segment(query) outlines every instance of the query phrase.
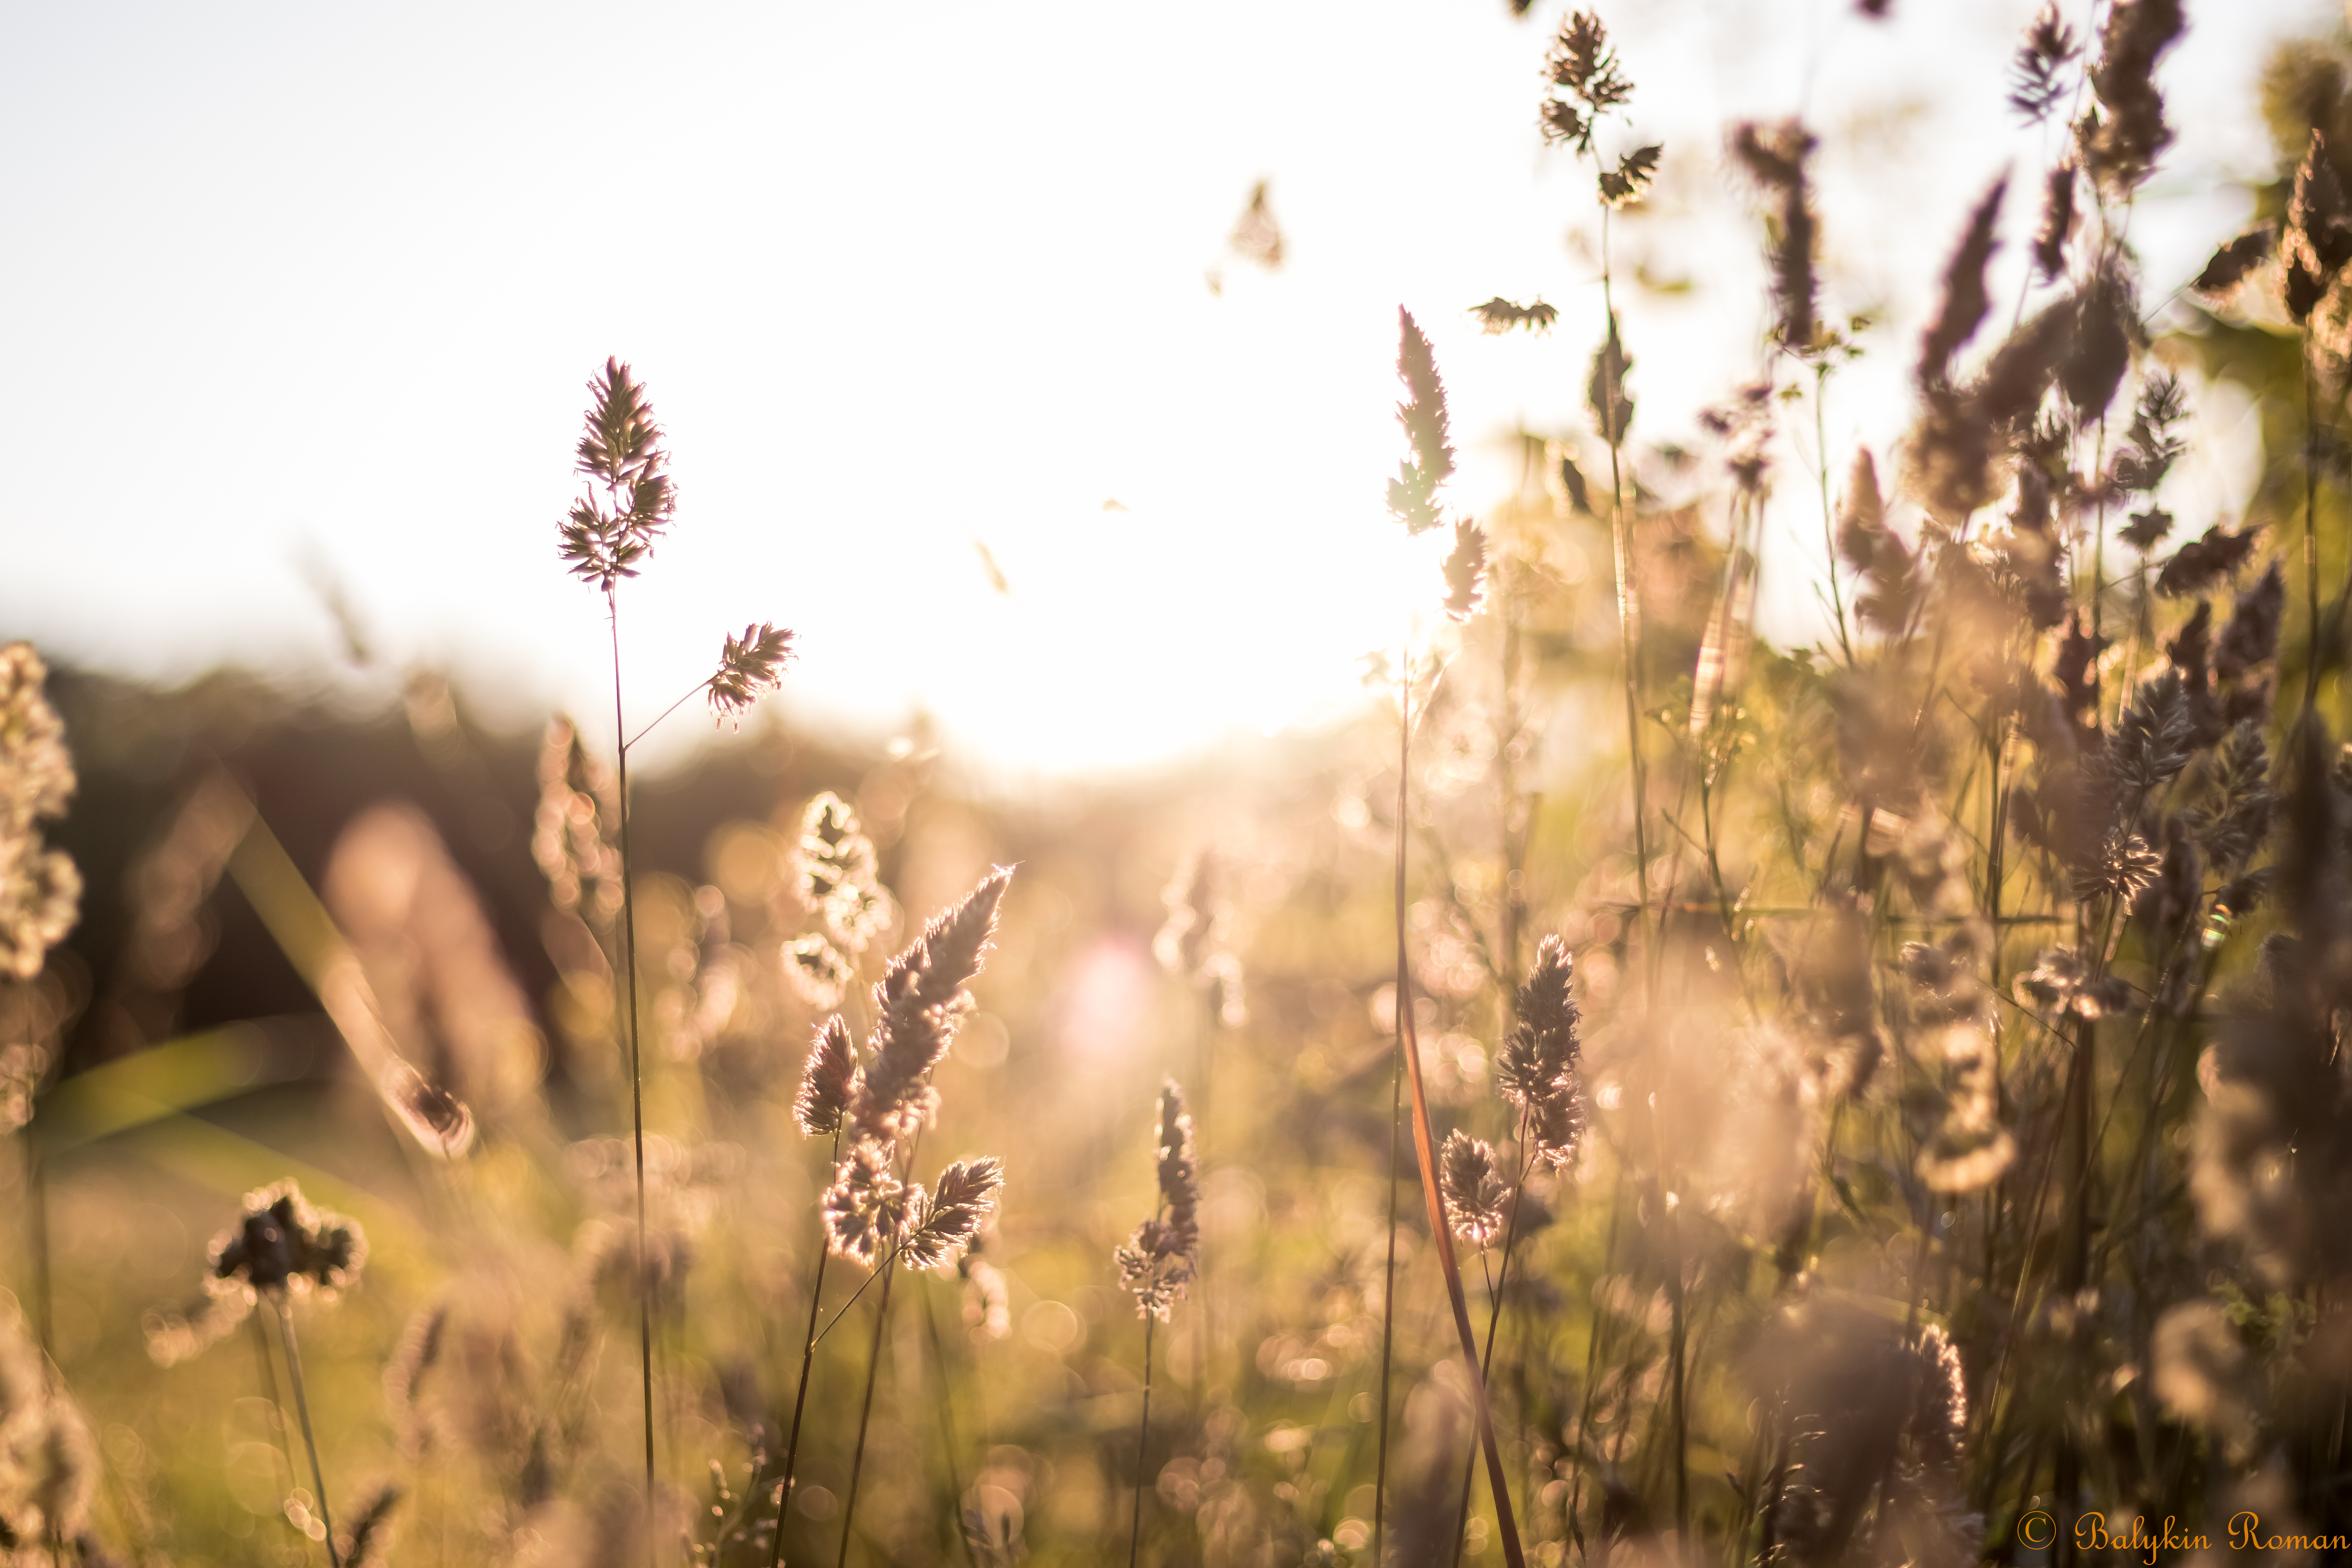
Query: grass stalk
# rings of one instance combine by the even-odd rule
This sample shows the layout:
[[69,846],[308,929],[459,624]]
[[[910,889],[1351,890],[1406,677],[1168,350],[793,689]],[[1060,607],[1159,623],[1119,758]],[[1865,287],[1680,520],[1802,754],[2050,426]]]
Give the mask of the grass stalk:
[[1141,1414],[1139,1421],[1137,1472],[1132,1510],[1129,1568],[1136,1568],[1139,1548],[1140,1521],[1145,1487],[1148,1475],[1148,1444],[1152,1372],[1152,1342],[1157,1314],[1146,1313],[1143,1357],[1144,1373]]
[[939,1383],[939,1405],[941,1423],[945,1460],[951,1489],[951,1525],[961,1546],[967,1568],[977,1568],[971,1543],[963,1523],[963,1489],[956,1456],[960,1447],[952,1412],[952,1388],[950,1369],[932,1300],[932,1293],[927,1281],[919,1289]]
[[1396,1005],[1400,1050],[1412,1093],[1412,1130],[1433,1237],[1473,1393],[1479,1436],[1486,1454],[1507,1568],[1525,1568],[1525,1559],[1511,1505],[1475,1338],[1438,1182],[1437,1163],[1412,1016],[1411,968],[1407,945],[1407,828],[1410,801],[1411,669],[1408,644],[1404,680],[1400,689],[1400,763],[1395,834],[1393,893],[1396,938]]
[[[1525,1184],[1534,1162],[1528,1152],[1528,1112],[1521,1110],[1517,1142],[1521,1150],[1521,1160],[1509,1208],[1501,1258],[1496,1271],[1488,1280],[1489,1313],[1479,1365],[1482,1378],[1491,1377],[1492,1361],[1516,1238]],[[1477,1454],[1475,1450],[1465,1457],[1452,1549],[1452,1563],[1459,1568],[1472,1499]]]
[[878,1366],[895,1271],[893,1257],[886,1257],[880,1268],[884,1274],[883,1289],[877,1303],[874,1333],[848,1488],[844,1501],[844,1522],[836,1568],[845,1568],[854,1529],[855,1510],[859,1490],[875,1390],[878,1380]]
[[643,1093],[627,771],[627,735],[624,721],[616,592],[606,590],[614,674],[614,706],[617,778],[618,847],[621,859],[622,914],[619,963],[624,976],[631,1089],[640,1331],[646,1520],[649,1558],[658,1559],[653,1546],[656,1498],[656,1469],[651,1319],[653,1307],[648,1248]]
[[1385,1487],[1388,1457],[1394,1317],[1396,1239],[1398,1226],[1402,1091],[1402,1044],[1393,1077],[1390,1152],[1387,1249],[1384,1278],[1382,1321],[1382,1346],[1378,1399],[1379,1433],[1377,1449],[1372,1554],[1374,1563],[1382,1563],[1381,1547],[1385,1516]]
[[[783,1557],[782,1542],[800,1436],[812,1373],[824,1276],[831,1250],[820,1230],[817,1268],[812,1288],[808,1325],[790,1427],[782,1459],[780,1479],[777,1484],[777,1508],[772,1568],[781,1568]],[[836,1129],[829,1164],[838,1164],[840,1136]]]
[[334,1536],[320,1459],[307,1400],[297,1339],[291,1318],[290,1303],[283,1293],[278,1293],[273,1300],[289,1369],[289,1380],[315,1488],[315,1495],[331,1568],[341,1568],[341,1558]]

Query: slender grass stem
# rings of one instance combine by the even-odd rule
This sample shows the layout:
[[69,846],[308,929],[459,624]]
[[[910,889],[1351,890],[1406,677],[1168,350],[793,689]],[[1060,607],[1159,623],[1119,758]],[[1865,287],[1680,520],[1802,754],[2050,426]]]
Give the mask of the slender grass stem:
[[686,703],[709,689],[712,683],[710,679],[706,678],[675,700],[658,715],[623,742],[623,750],[631,749]]
[[883,1290],[877,1305],[868,1371],[848,1486],[844,1503],[844,1523],[836,1568],[845,1568],[854,1529],[855,1511],[860,1485],[875,1389],[878,1379],[878,1367],[893,1281],[888,1276],[895,1272],[886,1260]]
[[960,1447],[953,1418],[951,1381],[943,1340],[939,1330],[928,1279],[918,1288],[939,1382],[939,1403],[946,1466],[951,1489],[951,1526],[961,1547],[968,1568],[977,1568],[971,1543],[963,1523],[963,1489],[956,1456]]
[[[1519,1119],[1517,1142],[1521,1153],[1520,1165],[1514,1184],[1501,1258],[1496,1271],[1488,1277],[1489,1313],[1480,1363],[1481,1377],[1491,1376],[1492,1358],[1501,1316],[1526,1181],[1534,1164],[1528,1144],[1529,1112],[1523,1109]],[[1465,1457],[1452,1549],[1452,1563],[1459,1567],[1474,1488],[1477,1455],[1475,1449]]]
[[656,1468],[651,1320],[653,1310],[647,1230],[644,1107],[634,913],[634,896],[627,770],[627,738],[624,721],[616,593],[606,591],[614,670],[614,709],[617,759],[618,829],[623,903],[619,961],[624,974],[631,1089],[635,1191],[635,1239],[639,1300],[646,1520],[649,1560],[658,1561],[655,1547]]
[[1846,611],[1843,602],[1839,567],[1839,552],[1831,495],[1825,415],[1826,391],[1830,372],[1826,360],[1816,360],[1814,366],[1814,403],[1817,472],[1830,588],[1840,648],[1850,671],[1856,662],[1849,636]]
[[1381,1543],[1385,1515],[1385,1487],[1391,1405],[1399,1191],[1402,1083],[1402,1047],[1392,1081],[1388,1209],[1388,1229],[1382,1310],[1382,1346],[1377,1414],[1380,1430],[1377,1447],[1372,1559],[1375,1563],[1382,1563]]
[[334,1536],[320,1460],[307,1402],[299,1349],[289,1300],[280,1293],[273,1299],[301,1431],[314,1480],[319,1519],[324,1531],[326,1546],[331,1568],[341,1568],[340,1553]]
[[1396,1008],[1400,1052],[1411,1089],[1414,1146],[1433,1237],[1465,1367],[1470,1375],[1479,1439],[1486,1455],[1505,1558],[1510,1568],[1525,1568],[1524,1549],[1519,1540],[1474,1331],[1437,1178],[1437,1162],[1412,1015],[1412,977],[1407,943],[1407,853],[1410,797],[1411,687],[1409,658],[1400,696],[1400,755],[1395,835],[1393,894],[1396,940]]
[[1149,1421],[1151,1389],[1153,1332],[1158,1314],[1146,1312],[1143,1355],[1144,1374],[1141,1415],[1139,1422],[1137,1471],[1132,1510],[1129,1568],[1135,1568],[1139,1549],[1140,1521],[1148,1466]]
[[252,1319],[253,1337],[261,1381],[268,1404],[268,1417],[279,1449],[286,1460],[289,1479],[295,1472],[295,1463],[273,1360],[271,1356],[267,1329],[261,1318],[257,1316]]
[[[776,1517],[772,1568],[780,1568],[783,1558],[783,1537],[807,1394],[810,1386],[824,1277],[831,1249],[821,1229],[817,1267],[811,1291],[810,1312],[791,1425],[783,1453],[777,1492]],[[838,1164],[840,1132],[835,1130],[830,1163]]]

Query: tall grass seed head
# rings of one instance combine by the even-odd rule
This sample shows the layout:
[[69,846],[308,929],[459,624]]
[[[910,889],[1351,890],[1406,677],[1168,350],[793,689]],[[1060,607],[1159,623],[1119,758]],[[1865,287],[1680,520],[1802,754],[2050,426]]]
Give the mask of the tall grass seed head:
[[607,826],[617,821],[618,805],[612,776],[588,753],[572,721],[560,714],[548,723],[539,759],[540,795],[534,816],[531,851],[549,889],[551,902],[562,913],[575,914],[593,928],[607,931],[622,908],[622,866]]
[[806,1136],[823,1136],[840,1131],[858,1095],[862,1075],[846,1023],[837,1014],[828,1018],[816,1033],[795,1100],[794,1120]]
[[1441,519],[1436,508],[1437,493],[1455,468],[1455,453],[1452,446],[1444,393],[1429,341],[1409,310],[1399,307],[1398,374],[1407,389],[1407,397],[1397,408],[1398,420],[1406,432],[1412,456],[1401,464],[1398,478],[1389,483],[1387,500],[1391,513],[1412,537],[1439,526]]
[[794,632],[764,622],[747,625],[742,637],[725,636],[718,669],[708,684],[708,700],[719,722],[733,721],[737,726],[761,696],[780,689],[784,667],[793,655]]
[[1500,1241],[1506,1224],[1506,1208],[1510,1194],[1509,1186],[1497,1169],[1493,1146],[1457,1129],[1450,1132],[1439,1153],[1439,1184],[1448,1220],[1455,1234],[1472,1247],[1482,1251]]
[[851,805],[828,790],[812,798],[803,810],[801,835],[792,859],[793,877],[803,904],[817,916],[831,942],[851,956],[862,953],[890,919],[887,900],[882,890],[876,851]]
[[315,1207],[303,1198],[296,1183],[288,1180],[247,1194],[241,1221],[215,1239],[210,1251],[210,1271],[215,1279],[237,1281],[259,1294],[278,1296],[315,1289],[327,1298],[357,1283],[367,1258],[366,1237],[355,1220]]
[[2089,112],[2076,130],[2086,167],[2111,190],[2125,196],[2151,173],[2156,160],[2173,139],[2154,75],[2159,59],[2185,30],[2186,19],[2180,0],[2115,0],[2101,28],[2101,57],[2087,73],[2090,84],[2105,113]]
[[1198,1178],[1192,1142],[1192,1123],[1178,1084],[1165,1079],[1159,1098],[1157,1177],[1160,1211],[1144,1222],[1114,1254],[1122,1287],[1136,1297],[1139,1315],[1169,1320],[1174,1301],[1185,1295],[1197,1268],[1200,1240]]
[[1457,623],[1466,622],[1477,612],[1484,601],[1487,566],[1486,542],[1484,532],[1466,518],[1456,520],[1454,543],[1443,563],[1447,590],[1443,607],[1448,617]]
[[1818,247],[1818,222],[1813,212],[1807,164],[1818,142],[1801,122],[1793,119],[1770,126],[1745,122],[1735,131],[1732,146],[1736,157],[1753,180],[1780,197],[1775,224],[1768,237],[1778,319],[1775,335],[1791,351],[1802,354],[1813,347],[1819,329],[1815,262]]
[[929,1194],[919,1185],[910,1189],[908,1235],[899,1255],[908,1268],[935,1268],[961,1258],[997,1205],[1003,1184],[1002,1163],[992,1156],[952,1163],[942,1171]]
[[821,1197],[821,1210],[830,1249],[836,1255],[852,1258],[871,1268],[895,1246],[905,1231],[909,1205],[908,1191],[894,1172],[891,1145],[873,1141],[860,1141],[849,1151],[836,1169],[833,1184]]
[[0,973],[28,982],[41,973],[49,952],[69,931],[79,917],[82,883],[78,868],[64,852],[45,847],[38,824],[62,815],[77,785],[61,720],[46,696],[47,667],[30,644],[19,640],[0,647]]
[[854,1119],[866,1137],[891,1140],[908,1135],[931,1120],[937,1102],[927,1078],[946,1053],[962,1016],[974,1004],[965,986],[979,972],[1013,868],[997,867],[959,903],[934,918],[911,945],[891,961],[874,992],[875,1027],[868,1043]]
[[2080,57],[2081,45],[2073,29],[2063,19],[2056,0],[2045,0],[2012,58],[2009,104],[2022,121],[2034,124],[2045,120],[2065,96],[2070,85],[2061,73],[2063,67]]
[[591,487],[572,506],[560,531],[560,556],[572,574],[610,595],[623,578],[634,576],[672,520],[676,500],[661,432],[644,391],[628,366],[610,358],[603,372],[589,383],[593,401],[576,452],[576,470]]

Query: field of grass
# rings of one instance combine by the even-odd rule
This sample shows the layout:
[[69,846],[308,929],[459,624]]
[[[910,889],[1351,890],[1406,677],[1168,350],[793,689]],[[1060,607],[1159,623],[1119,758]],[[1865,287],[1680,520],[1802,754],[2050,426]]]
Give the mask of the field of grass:
[[[2129,221],[2171,138],[2155,72],[2184,25],[2175,0],[2118,0],[2035,24],[1999,92],[2063,152],[1973,197],[1924,339],[1903,346],[1916,405],[1899,448],[1822,450],[1823,408],[1866,339],[1824,282],[1812,132],[1797,121],[1726,127],[1724,165],[1755,195],[1772,325],[1694,451],[1647,444],[1604,237],[1640,223],[1660,153],[1626,132],[1635,88],[1595,15],[1559,24],[1528,130],[1588,168],[1602,243],[1581,426],[1527,437],[1519,491],[1474,513],[1458,492],[1444,369],[1412,310],[1398,316],[1399,468],[1364,478],[1431,568],[1352,721],[1107,784],[987,784],[924,725],[877,746],[817,734],[791,703],[792,631],[747,626],[676,716],[612,711],[500,733],[431,670],[375,712],[224,672],[162,691],[0,648],[0,1562],[31,1564],[1330,1564],[2080,1562],[2352,1551],[2352,749],[2346,402],[2352,356],[2352,39],[2289,49],[2263,85],[2281,161],[2251,226],[2193,279],[2141,277]],[[677,527],[655,395],[616,359],[592,379],[572,510],[551,504],[551,555],[611,617],[619,690],[632,590]],[[2242,516],[2173,515],[2199,400],[2226,385],[2256,411],[2263,467]],[[1832,559],[1816,643],[1777,647],[1754,629],[1774,520],[1795,517]],[[722,732],[679,763],[631,774],[637,738],[703,710]],[[2039,207],[2026,290],[1989,298],[1990,257]],[[1498,297],[1475,309],[1486,331],[1545,338],[1559,312]]]

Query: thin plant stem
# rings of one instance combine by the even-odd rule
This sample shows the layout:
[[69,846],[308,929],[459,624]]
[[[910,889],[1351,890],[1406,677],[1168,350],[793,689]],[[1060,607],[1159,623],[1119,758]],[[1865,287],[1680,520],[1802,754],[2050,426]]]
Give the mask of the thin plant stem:
[[1384,1523],[1385,1484],[1388,1453],[1394,1315],[1395,1276],[1402,1082],[1402,1047],[1392,1079],[1387,1247],[1383,1290],[1382,1348],[1378,1401],[1379,1436],[1377,1448],[1372,1562],[1381,1563],[1381,1545]]
[[[790,1429],[783,1453],[777,1495],[777,1511],[772,1568],[781,1568],[783,1554],[782,1541],[806,1399],[810,1384],[825,1270],[832,1251],[821,1231],[817,1268],[812,1289],[808,1326],[804,1337],[804,1348]],[[835,1129],[831,1163],[837,1164],[841,1132]]]
[[291,1319],[289,1303],[281,1293],[274,1300],[293,1394],[313,1478],[319,1517],[325,1533],[325,1543],[332,1568],[341,1568],[340,1553],[335,1541],[320,1456],[308,1407],[297,1340]]
[[836,1568],[845,1568],[854,1531],[854,1515],[859,1489],[875,1389],[878,1379],[878,1366],[893,1280],[887,1275],[896,1271],[886,1259],[883,1290],[878,1301],[868,1372],[848,1487],[844,1504],[844,1524]]
[[1848,631],[1846,613],[1843,604],[1839,568],[1839,555],[1831,497],[1825,410],[1829,368],[1825,360],[1817,360],[1814,365],[1815,379],[1814,400],[1817,468],[1830,589],[1840,647],[1849,670],[1854,667],[1854,657]]
[[939,1330],[928,1281],[919,1290],[939,1381],[939,1401],[946,1463],[952,1493],[952,1527],[962,1548],[968,1568],[977,1568],[970,1537],[963,1526],[963,1489],[956,1457],[959,1447],[952,1409],[952,1386],[943,1341]]
[[1437,1182],[1436,1154],[1412,1016],[1412,978],[1406,939],[1407,848],[1410,798],[1411,682],[1409,656],[1405,681],[1400,690],[1400,743],[1393,883],[1397,970],[1395,1004],[1400,1051],[1411,1088],[1414,1148],[1433,1242],[1465,1368],[1469,1371],[1479,1441],[1486,1459],[1501,1543],[1508,1568],[1525,1568],[1525,1555],[1508,1495],[1507,1476],[1504,1468],[1456,1256]]
[[259,1316],[252,1319],[254,1341],[261,1380],[268,1403],[268,1415],[279,1448],[287,1462],[289,1479],[293,1474],[295,1464],[276,1374],[275,1364],[271,1357],[267,1329]]
[[1140,1519],[1147,1469],[1150,1408],[1151,1387],[1153,1331],[1157,1320],[1157,1313],[1146,1312],[1143,1358],[1144,1373],[1142,1406],[1139,1430],[1137,1473],[1132,1511],[1129,1568],[1135,1568],[1139,1549]]
[[1639,607],[1629,519],[1626,515],[1621,458],[1622,434],[1616,413],[1622,395],[1617,367],[1622,356],[1615,316],[1609,258],[1609,211],[1604,203],[1601,213],[1602,283],[1611,371],[1605,390],[1604,435],[1610,451],[1612,546],[1618,603],[1636,854],[1636,900],[1639,929],[1648,926],[1647,879],[1649,851],[1644,817],[1646,793],[1639,727]]
[[656,1469],[651,1321],[652,1310],[647,1239],[644,1111],[629,823],[626,731],[624,723],[616,595],[608,589],[607,596],[614,671],[614,696],[623,912],[620,961],[625,977],[635,1183],[636,1256],[640,1305],[640,1336],[646,1514],[649,1559],[656,1556],[653,1545],[656,1497]]
[[[1487,1280],[1490,1308],[1480,1363],[1481,1377],[1490,1375],[1494,1351],[1526,1180],[1534,1164],[1528,1152],[1528,1110],[1521,1110],[1517,1140],[1521,1152],[1520,1167],[1515,1182],[1500,1264]],[[1474,1488],[1477,1454],[1475,1448],[1465,1458],[1454,1540],[1452,1562],[1459,1567]]]
[[652,721],[646,724],[635,735],[628,737],[623,743],[624,750],[633,747],[687,702],[710,688],[711,680],[706,678],[678,698]]

